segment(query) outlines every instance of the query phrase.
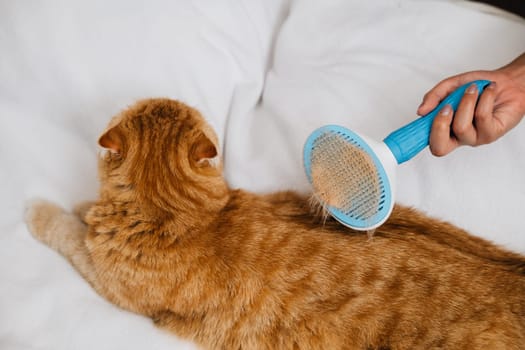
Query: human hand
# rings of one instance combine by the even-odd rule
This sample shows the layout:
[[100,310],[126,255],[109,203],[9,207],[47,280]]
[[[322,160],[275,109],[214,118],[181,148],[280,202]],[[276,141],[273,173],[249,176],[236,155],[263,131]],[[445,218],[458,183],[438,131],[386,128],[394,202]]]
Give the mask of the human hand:
[[492,71],[474,71],[461,74],[443,80],[427,93],[417,111],[418,115],[425,115],[435,108],[437,104],[458,87],[471,81],[481,79],[493,81],[480,93],[475,85],[468,88],[454,114],[450,106],[443,107],[434,120],[431,131],[429,143],[432,154],[442,157],[462,145],[477,146],[493,142],[517,125],[525,114],[525,53],[506,66]]

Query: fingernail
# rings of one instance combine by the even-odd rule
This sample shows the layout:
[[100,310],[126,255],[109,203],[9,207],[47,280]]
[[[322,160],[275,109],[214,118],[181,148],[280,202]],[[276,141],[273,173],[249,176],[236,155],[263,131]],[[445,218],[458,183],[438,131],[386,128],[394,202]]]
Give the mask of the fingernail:
[[440,114],[444,116],[448,116],[452,112],[452,108],[450,104],[447,104],[441,109]]
[[487,87],[487,89],[489,89],[494,90],[496,87],[496,82],[492,81]]
[[466,93],[469,94],[474,94],[478,91],[477,86],[476,84],[472,84],[467,88]]

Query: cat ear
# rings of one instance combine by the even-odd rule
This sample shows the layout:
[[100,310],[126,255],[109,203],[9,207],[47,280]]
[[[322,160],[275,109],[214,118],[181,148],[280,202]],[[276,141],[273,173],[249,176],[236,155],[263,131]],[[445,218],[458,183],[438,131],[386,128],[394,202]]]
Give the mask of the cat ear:
[[191,152],[191,158],[198,166],[215,165],[215,160],[218,155],[217,149],[215,145],[207,136],[202,133],[200,133],[193,145]]
[[108,150],[113,153],[117,154],[121,153],[122,149],[122,139],[120,134],[117,129],[117,127],[113,127],[105,132],[99,139],[98,142],[100,146]]

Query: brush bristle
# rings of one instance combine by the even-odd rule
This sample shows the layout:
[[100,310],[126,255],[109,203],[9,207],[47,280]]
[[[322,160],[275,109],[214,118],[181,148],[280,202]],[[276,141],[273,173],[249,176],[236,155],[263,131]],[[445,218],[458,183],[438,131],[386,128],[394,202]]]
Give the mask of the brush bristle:
[[311,152],[311,179],[315,194],[324,205],[335,208],[344,213],[359,220],[366,220],[377,214],[382,198],[382,184],[375,164],[371,156],[357,142],[342,134],[333,132],[321,133],[314,142]]

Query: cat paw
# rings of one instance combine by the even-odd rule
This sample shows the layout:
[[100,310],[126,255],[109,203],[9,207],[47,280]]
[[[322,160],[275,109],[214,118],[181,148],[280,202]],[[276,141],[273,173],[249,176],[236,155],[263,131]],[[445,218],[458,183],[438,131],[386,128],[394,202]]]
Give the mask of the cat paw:
[[59,223],[59,218],[63,216],[65,212],[62,208],[48,201],[40,199],[36,199],[29,202],[25,214],[25,220],[29,230],[34,237],[44,243],[49,245],[54,232],[56,230]]

